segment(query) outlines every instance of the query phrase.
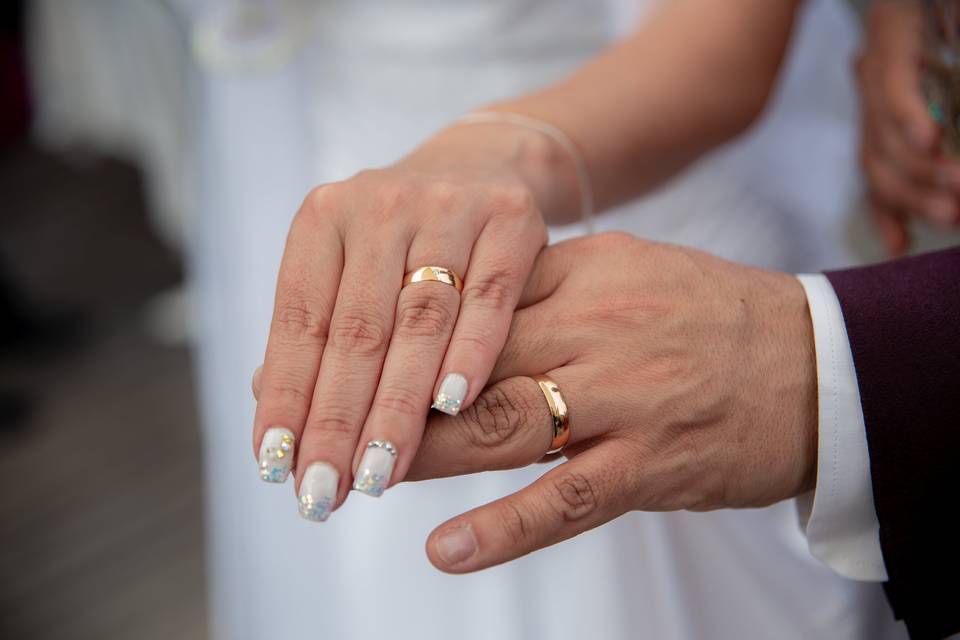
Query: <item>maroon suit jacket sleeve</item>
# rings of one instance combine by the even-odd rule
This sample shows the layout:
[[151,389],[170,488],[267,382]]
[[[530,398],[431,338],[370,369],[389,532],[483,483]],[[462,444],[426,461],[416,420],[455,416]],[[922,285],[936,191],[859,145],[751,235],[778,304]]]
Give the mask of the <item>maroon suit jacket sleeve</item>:
[[895,615],[905,621],[913,639],[926,640],[960,632],[960,248],[860,268],[826,273],[839,299],[851,345],[866,426],[874,499],[880,526],[880,542],[889,578],[885,588]]

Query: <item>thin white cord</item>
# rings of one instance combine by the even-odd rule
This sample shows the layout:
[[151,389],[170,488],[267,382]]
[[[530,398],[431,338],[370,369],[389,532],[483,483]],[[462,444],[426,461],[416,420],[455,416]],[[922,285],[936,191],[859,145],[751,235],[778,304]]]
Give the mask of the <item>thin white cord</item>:
[[587,234],[592,234],[594,230],[594,209],[592,188],[585,161],[574,143],[567,134],[557,127],[540,119],[524,115],[507,112],[489,111],[474,111],[466,114],[459,119],[459,123],[500,123],[516,125],[537,131],[549,137],[566,150],[573,162],[578,179],[581,211],[581,219],[586,228]]

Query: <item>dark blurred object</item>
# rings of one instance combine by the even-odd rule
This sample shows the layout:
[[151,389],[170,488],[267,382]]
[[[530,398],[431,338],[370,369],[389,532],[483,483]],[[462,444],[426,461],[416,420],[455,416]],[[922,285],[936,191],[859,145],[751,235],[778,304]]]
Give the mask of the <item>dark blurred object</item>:
[[22,393],[9,391],[0,390],[0,433],[8,432],[24,428],[32,405],[26,395]]
[[140,312],[140,306],[153,295],[182,281],[180,259],[158,240],[148,221],[141,172],[131,164],[77,149],[65,155],[52,154],[22,140],[0,155],[0,262],[4,277],[21,295],[30,310],[52,317],[65,312],[82,312],[94,325],[100,320],[121,320],[120,315]]
[[4,0],[0,5],[0,148],[24,136],[30,120],[30,102],[23,44],[23,3],[18,0]]
[[77,312],[62,311],[54,312],[46,312],[30,302],[27,296],[8,280],[2,263],[0,263],[0,357],[11,355],[29,356],[33,357],[51,353],[76,343],[80,337],[81,315]]
[[188,349],[158,344],[143,327],[144,303],[182,281],[179,257],[157,238],[149,223],[141,173],[133,165],[77,149],[64,156],[44,151],[21,139],[0,154],[0,262],[3,270],[0,314],[6,314],[7,348],[0,353],[0,434],[0,468],[17,480],[0,493],[0,638],[127,640],[200,640],[206,636],[202,519],[201,458]]

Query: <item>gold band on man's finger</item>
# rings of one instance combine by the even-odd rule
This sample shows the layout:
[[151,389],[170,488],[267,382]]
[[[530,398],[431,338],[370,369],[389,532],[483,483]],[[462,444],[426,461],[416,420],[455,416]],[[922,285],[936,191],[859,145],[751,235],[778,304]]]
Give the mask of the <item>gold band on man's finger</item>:
[[570,431],[568,408],[558,386],[554,381],[543,375],[530,376],[538,384],[546,399],[553,421],[553,433],[550,448],[545,454],[549,456],[560,452],[566,445],[569,439]]
[[443,283],[454,287],[458,292],[462,292],[462,280],[454,271],[443,267],[435,266],[424,266],[411,271],[405,274],[402,283],[403,287],[414,283],[434,281]]

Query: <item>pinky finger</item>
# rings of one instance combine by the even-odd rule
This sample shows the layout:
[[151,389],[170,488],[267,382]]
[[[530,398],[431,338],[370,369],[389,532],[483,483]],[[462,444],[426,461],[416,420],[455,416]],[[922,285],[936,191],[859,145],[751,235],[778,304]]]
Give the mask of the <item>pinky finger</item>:
[[[435,387],[433,408],[453,416],[471,404],[486,384],[506,340],[514,313],[537,254],[547,241],[544,226],[524,221],[520,229],[514,224],[492,221],[482,232],[475,245],[465,278],[458,318],[440,370],[440,377]],[[521,251],[504,246],[504,237],[514,238]]]
[[440,570],[450,573],[469,573],[516,559],[533,551],[561,542],[616,518],[628,510],[628,489],[622,478],[614,477],[612,470],[628,468],[611,460],[611,454],[620,451],[612,442],[594,448],[554,468],[525,489],[450,520],[433,531],[427,540],[426,551],[431,563]]
[[883,243],[889,253],[893,256],[902,256],[910,246],[910,235],[906,217],[894,209],[872,197],[870,203],[871,216],[877,228]]

